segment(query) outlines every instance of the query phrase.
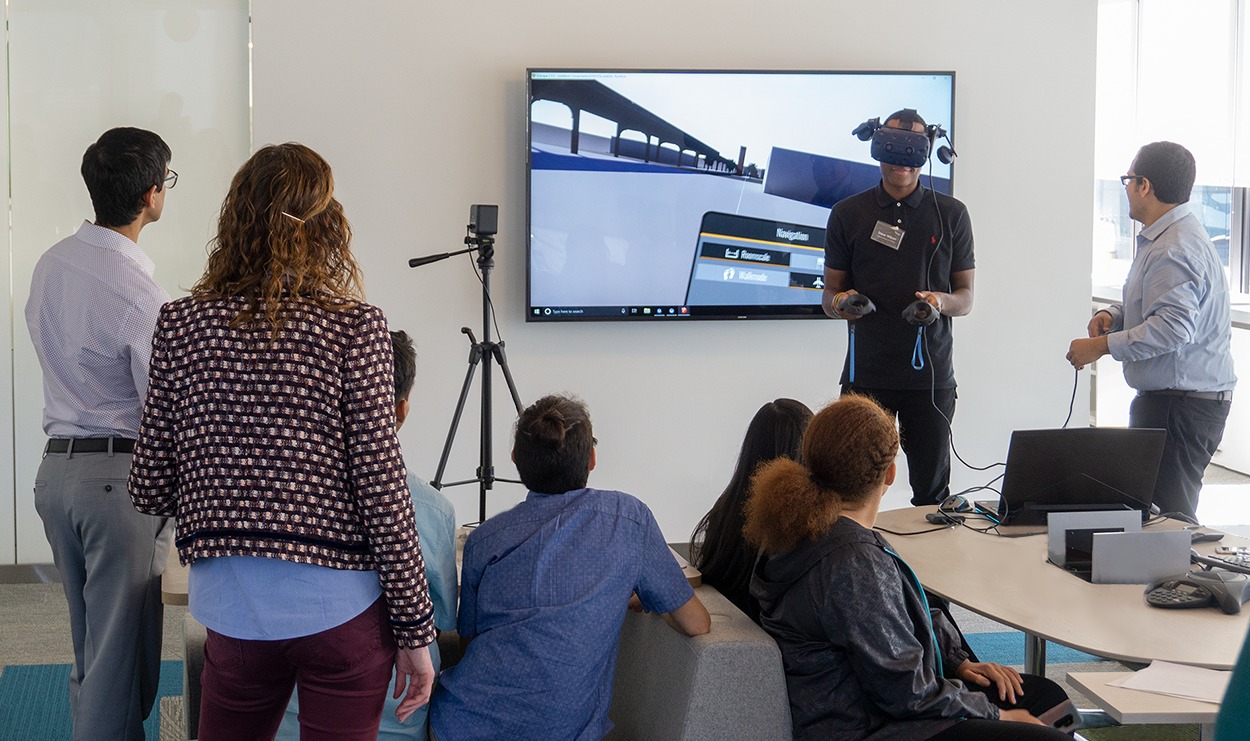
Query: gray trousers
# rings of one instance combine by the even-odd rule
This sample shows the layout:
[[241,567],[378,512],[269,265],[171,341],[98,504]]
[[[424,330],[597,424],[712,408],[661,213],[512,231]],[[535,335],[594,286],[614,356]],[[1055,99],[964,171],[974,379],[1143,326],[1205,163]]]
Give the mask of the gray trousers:
[[143,741],[142,723],[152,709],[158,685],[163,626],[160,581],[173,535],[172,521],[139,513],[134,509],[126,486],[132,455],[102,452],[98,453],[46,453],[37,473],[34,497],[63,585],[69,609],[75,658],[68,689],[75,739],[107,739]]

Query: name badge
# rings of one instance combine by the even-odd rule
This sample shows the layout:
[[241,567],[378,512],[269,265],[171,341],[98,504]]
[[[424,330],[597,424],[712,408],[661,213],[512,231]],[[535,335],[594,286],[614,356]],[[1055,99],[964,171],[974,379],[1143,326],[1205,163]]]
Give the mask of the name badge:
[[897,226],[878,220],[873,230],[871,240],[897,251],[900,247],[905,231]]

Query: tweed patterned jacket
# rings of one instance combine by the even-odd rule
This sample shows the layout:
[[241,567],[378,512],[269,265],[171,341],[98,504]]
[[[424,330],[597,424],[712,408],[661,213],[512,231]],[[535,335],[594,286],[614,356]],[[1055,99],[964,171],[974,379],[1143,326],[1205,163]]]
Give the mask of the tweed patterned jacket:
[[367,303],[342,311],[328,311],[307,300],[287,301],[286,323],[275,339],[266,321],[231,329],[230,322],[245,306],[243,299],[199,300],[188,297],[164,305],[155,330],[148,391],[129,480],[131,498],[139,512],[177,517],[176,544],[183,564],[202,557],[237,555],[271,557],[341,569],[378,570],[397,644],[404,647],[423,646],[434,639],[432,611],[404,467],[395,431],[392,345],[383,313]]

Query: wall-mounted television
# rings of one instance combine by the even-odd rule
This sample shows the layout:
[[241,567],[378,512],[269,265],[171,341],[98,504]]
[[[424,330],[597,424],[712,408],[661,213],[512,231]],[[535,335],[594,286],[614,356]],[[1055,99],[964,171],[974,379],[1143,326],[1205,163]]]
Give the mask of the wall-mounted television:
[[[824,230],[833,203],[877,184],[879,165],[869,157],[869,144],[850,134],[859,123],[904,108],[916,108],[928,123],[940,123],[953,137],[954,72],[894,72],[529,69],[528,74],[528,222],[527,321],[660,320],[822,317]],[[921,182],[945,193],[951,192],[952,170],[934,157]]]

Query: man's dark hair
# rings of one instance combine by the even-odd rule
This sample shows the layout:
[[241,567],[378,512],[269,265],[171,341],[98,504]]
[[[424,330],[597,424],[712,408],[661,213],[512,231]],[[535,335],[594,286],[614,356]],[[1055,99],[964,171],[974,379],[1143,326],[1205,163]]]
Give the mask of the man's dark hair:
[[393,347],[394,367],[395,401],[398,403],[408,398],[415,381],[416,363],[416,353],[412,340],[404,330],[390,332]]
[[1188,203],[1196,176],[1196,163],[1192,154],[1181,145],[1166,140],[1145,145],[1139,150],[1133,163],[1133,171],[1135,175],[1145,178],[1151,183],[1156,197],[1160,202],[1168,204]]
[[98,226],[121,227],[133,223],[143,210],[143,195],[154,186],[159,190],[163,189],[167,166],[171,158],[171,150],[158,134],[138,128],[123,127],[108,130],[84,152],[81,168],[81,173],[90,194]]
[[550,494],[559,494],[585,487],[588,479],[591,454],[594,442],[588,410],[582,402],[559,395],[550,395],[539,400],[522,412],[516,424],[514,448],[514,460],[522,482],[531,491]]
[[[894,120],[898,120],[902,122],[910,121],[914,123],[918,123],[923,126],[927,126],[926,121],[918,113],[911,109],[901,109],[889,115],[885,120],[886,124]],[[912,127],[910,124],[904,128],[911,129]]]

